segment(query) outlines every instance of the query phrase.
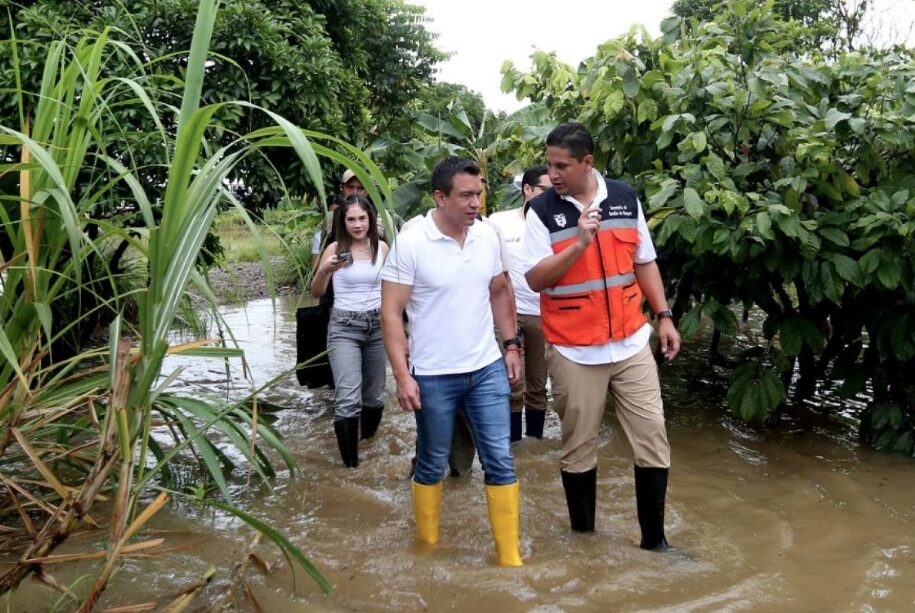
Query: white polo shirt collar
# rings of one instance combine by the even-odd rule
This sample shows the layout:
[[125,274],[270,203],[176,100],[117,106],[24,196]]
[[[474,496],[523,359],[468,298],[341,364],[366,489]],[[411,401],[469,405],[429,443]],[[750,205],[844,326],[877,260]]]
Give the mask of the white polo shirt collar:
[[581,212],[595,203],[600,203],[606,200],[608,194],[606,184],[606,182],[601,174],[594,168],[592,168],[592,176],[597,183],[597,191],[594,200],[588,203],[582,203],[572,196],[567,194],[560,197],[576,206]]
[[[436,224],[433,217],[433,213],[436,209],[430,209],[423,218],[422,225],[426,237],[430,240],[450,240],[457,243],[455,239],[442,233]],[[464,244],[465,247],[477,237],[478,231],[480,224],[479,220],[475,220],[473,224],[467,228],[467,231]]]

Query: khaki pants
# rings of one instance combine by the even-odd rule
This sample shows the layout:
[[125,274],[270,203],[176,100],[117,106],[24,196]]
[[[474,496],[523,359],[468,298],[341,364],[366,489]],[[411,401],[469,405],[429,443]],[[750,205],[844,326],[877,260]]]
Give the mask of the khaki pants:
[[540,316],[518,314],[518,323],[523,332],[522,376],[511,385],[511,412],[520,412],[524,408],[535,410],[545,410],[547,406],[546,387],[547,375],[546,346],[541,327],[541,320]]
[[547,356],[552,383],[553,405],[560,417],[562,428],[562,447],[561,470],[575,473],[588,471],[596,467],[598,436],[603,415],[608,387],[614,402],[618,419],[633,449],[635,466],[643,467],[670,468],[670,450],[667,438],[657,368],[649,346],[647,345],[634,356],[618,363],[593,365],[583,365],[568,360],[552,347],[548,345]]

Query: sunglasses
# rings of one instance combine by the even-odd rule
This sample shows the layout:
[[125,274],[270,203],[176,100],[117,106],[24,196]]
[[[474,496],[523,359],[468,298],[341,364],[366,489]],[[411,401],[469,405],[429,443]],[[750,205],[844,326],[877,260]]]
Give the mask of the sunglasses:
[[551,188],[553,186],[550,184],[544,185],[540,184],[536,184],[532,186],[532,189],[540,189],[541,191],[545,191]]

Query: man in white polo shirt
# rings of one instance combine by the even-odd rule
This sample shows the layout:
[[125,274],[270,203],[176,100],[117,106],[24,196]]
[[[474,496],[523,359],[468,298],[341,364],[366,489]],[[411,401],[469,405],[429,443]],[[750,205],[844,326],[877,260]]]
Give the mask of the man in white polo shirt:
[[[436,164],[431,177],[436,207],[422,220],[397,236],[382,273],[382,334],[397,386],[398,399],[404,410],[414,412],[417,428],[417,461],[413,481],[413,494],[417,541],[430,545],[437,543],[442,487],[457,409],[461,406],[474,434],[483,471],[490,520],[500,565],[520,567],[519,538],[519,487],[509,446],[509,382],[520,374],[519,341],[515,335],[513,298],[502,268],[498,238],[494,230],[476,220],[483,188],[479,166],[465,158],[449,157]],[[504,361],[492,331],[494,322],[508,349]],[[402,318],[405,308],[411,324],[409,349]]]

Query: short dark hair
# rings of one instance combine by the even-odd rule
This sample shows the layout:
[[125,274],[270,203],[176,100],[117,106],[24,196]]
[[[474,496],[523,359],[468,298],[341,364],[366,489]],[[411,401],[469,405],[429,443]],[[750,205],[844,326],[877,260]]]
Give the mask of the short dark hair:
[[455,175],[461,173],[469,174],[475,176],[481,176],[481,171],[478,165],[470,159],[453,156],[449,156],[439,161],[432,170],[431,181],[433,191],[441,191],[444,195],[449,195],[453,187],[453,180]]
[[580,161],[587,155],[593,154],[594,146],[593,139],[585,126],[576,122],[570,122],[560,125],[553,129],[546,138],[546,147],[557,147],[567,149],[571,155]]
[[523,186],[527,185],[533,187],[537,185],[541,176],[548,174],[548,168],[544,165],[537,165],[526,169],[522,176],[521,182],[522,190],[523,190]]

